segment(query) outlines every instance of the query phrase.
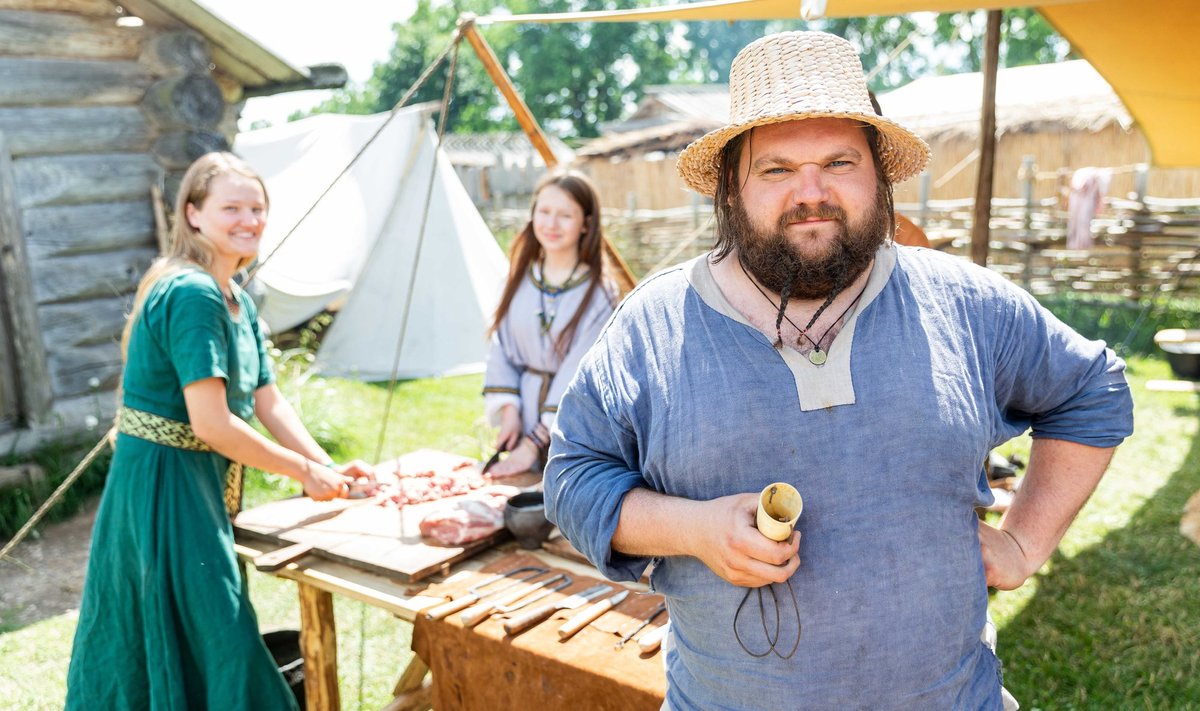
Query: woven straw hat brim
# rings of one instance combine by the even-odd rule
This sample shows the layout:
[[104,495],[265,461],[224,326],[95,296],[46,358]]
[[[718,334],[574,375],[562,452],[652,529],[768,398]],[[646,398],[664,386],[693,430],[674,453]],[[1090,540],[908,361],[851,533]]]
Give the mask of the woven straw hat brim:
[[902,126],[880,115],[842,112],[807,112],[759,117],[752,120],[734,124],[709,132],[689,145],[678,157],[677,171],[689,187],[707,197],[714,197],[719,177],[719,164],[722,151],[730,140],[755,127],[790,121],[818,118],[845,118],[870,123],[878,129],[880,136],[880,157],[885,175],[893,185],[919,174],[929,160],[931,153],[928,145],[921,138]]

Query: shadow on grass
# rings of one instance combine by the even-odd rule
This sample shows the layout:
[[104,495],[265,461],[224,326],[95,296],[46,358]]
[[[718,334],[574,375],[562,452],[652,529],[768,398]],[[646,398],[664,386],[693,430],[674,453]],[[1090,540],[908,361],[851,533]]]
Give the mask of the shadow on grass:
[[[1126,525],[1070,560],[1056,553],[1049,572],[1038,578],[1038,590],[1027,606],[1002,629],[999,652],[1005,666],[1005,683],[1025,709],[1200,709],[1200,548],[1179,533],[1179,523],[1185,501],[1200,488],[1200,439],[1194,437],[1183,464]],[[1200,409],[1179,408],[1179,416],[1200,417]]]

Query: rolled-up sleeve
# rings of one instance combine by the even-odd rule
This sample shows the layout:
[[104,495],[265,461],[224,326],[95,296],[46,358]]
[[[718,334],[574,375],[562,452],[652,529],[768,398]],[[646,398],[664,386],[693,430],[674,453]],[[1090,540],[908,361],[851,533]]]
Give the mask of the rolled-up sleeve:
[[504,348],[499,330],[492,337],[487,358],[483,392],[484,398],[485,415],[492,426],[499,426],[499,412],[506,405],[513,405],[519,409],[521,404],[520,391],[520,381],[521,371],[510,359]]
[[558,525],[562,534],[608,578],[620,581],[636,581],[652,559],[625,555],[613,550],[612,543],[625,495],[634,488],[646,486],[646,480],[636,468],[638,460],[637,439],[624,414],[629,409],[616,400],[607,380],[609,353],[601,344],[592,350],[584,360],[576,377],[561,400],[544,477],[547,516]]
[[1125,364],[1104,342],[1088,340],[1063,323],[1024,293],[1016,302],[1006,337],[999,340],[1002,344],[997,371],[997,398],[1009,427],[1020,430],[1029,427],[1033,438],[1059,439],[1096,447],[1115,447],[1133,432],[1133,406],[1131,394],[1124,375]]

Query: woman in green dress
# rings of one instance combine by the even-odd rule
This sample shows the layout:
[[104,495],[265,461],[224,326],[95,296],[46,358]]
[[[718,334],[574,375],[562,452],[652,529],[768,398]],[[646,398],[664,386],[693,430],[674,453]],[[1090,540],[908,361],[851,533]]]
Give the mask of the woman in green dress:
[[[294,477],[312,499],[326,500],[347,494],[350,481],[372,473],[360,462],[337,467],[306,430],[274,384],[253,302],[231,279],[256,256],[267,213],[267,195],[261,179],[235,155],[212,152],[198,159],[183,176],[168,253],[153,264],[140,283],[122,341],[125,358],[119,426],[109,475],[94,528],[89,565],[68,678],[67,709],[295,709],[295,702],[264,644],[237,565],[230,520],[240,506],[241,464]],[[263,437],[245,421],[255,415],[276,441]]]

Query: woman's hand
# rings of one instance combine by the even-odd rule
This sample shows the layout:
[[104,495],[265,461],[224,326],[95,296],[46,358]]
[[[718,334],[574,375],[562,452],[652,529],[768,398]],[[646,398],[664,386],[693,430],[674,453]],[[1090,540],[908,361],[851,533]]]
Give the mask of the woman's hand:
[[315,501],[327,501],[337,498],[343,498],[347,496],[354,478],[340,473],[331,468],[306,460],[302,476],[299,479],[305,494]]
[[520,439],[519,444],[511,450],[508,456],[491,467],[488,472],[492,477],[500,477],[523,473],[531,470],[537,460],[539,453],[537,446],[527,437]]
[[495,444],[495,448],[500,451],[513,451],[517,446],[522,434],[522,424],[520,414],[516,406],[509,404],[503,406],[500,411],[500,427]]

